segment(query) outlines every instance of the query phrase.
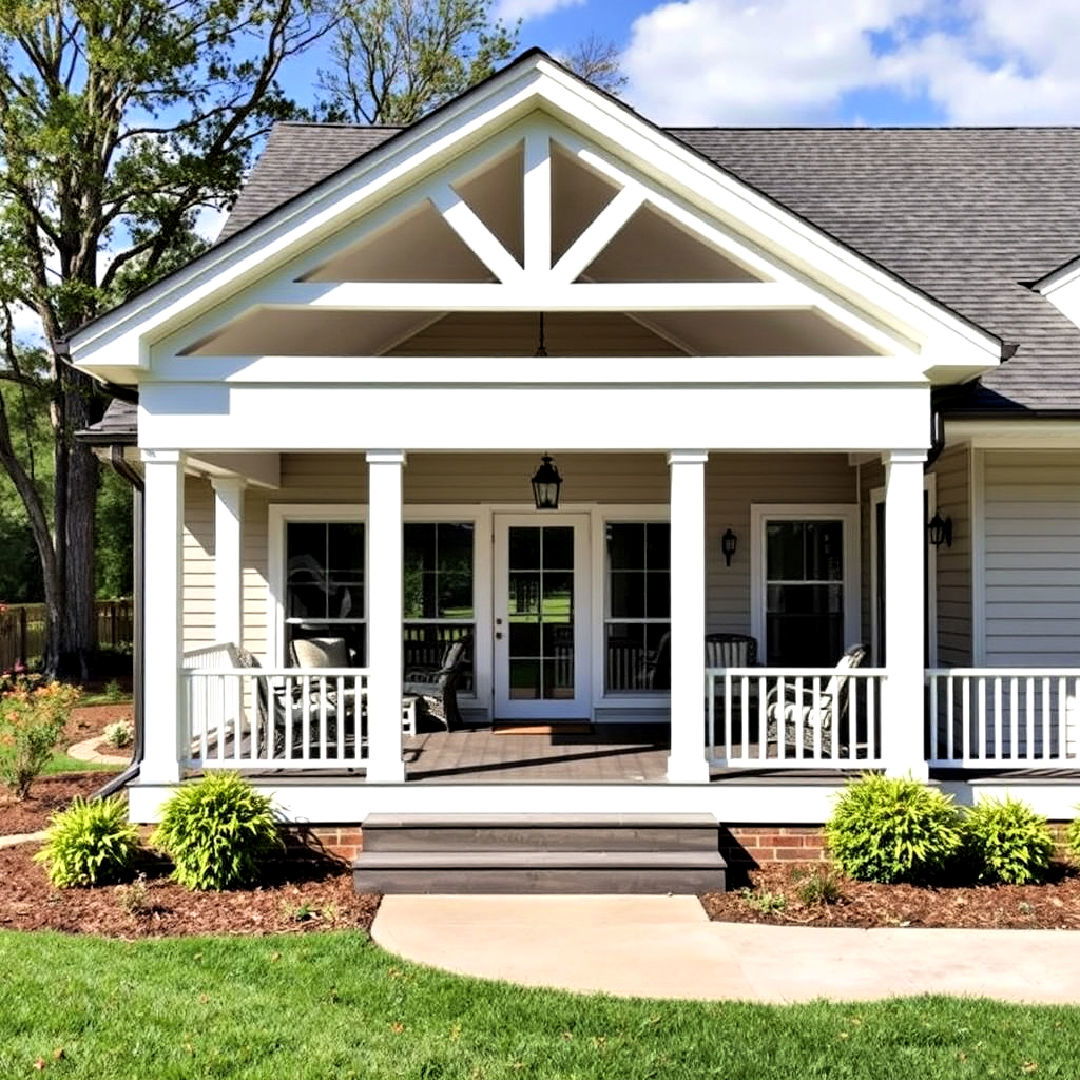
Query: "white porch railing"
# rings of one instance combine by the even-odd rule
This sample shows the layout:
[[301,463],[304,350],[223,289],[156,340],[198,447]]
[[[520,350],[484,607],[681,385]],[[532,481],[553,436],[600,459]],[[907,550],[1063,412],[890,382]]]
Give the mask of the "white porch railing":
[[183,732],[180,743],[184,768],[296,770],[361,766],[367,757],[367,670],[354,668],[318,670],[204,667],[181,671]]
[[881,690],[885,674],[884,670],[856,668],[839,672],[834,668],[810,669],[749,668],[707,668],[707,744],[711,763],[717,767],[769,769],[800,768],[872,769],[883,767],[881,733]]
[[927,709],[930,766],[959,768],[1000,767],[1076,768],[1080,759],[1080,670],[1074,669],[941,669],[927,671],[928,696]]

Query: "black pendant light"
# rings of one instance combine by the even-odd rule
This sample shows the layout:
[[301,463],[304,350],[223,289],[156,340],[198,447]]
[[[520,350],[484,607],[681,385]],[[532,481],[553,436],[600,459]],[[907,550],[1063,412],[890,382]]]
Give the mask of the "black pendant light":
[[534,496],[535,505],[537,510],[553,510],[558,509],[562,479],[550,456],[543,454],[541,463],[531,480]]

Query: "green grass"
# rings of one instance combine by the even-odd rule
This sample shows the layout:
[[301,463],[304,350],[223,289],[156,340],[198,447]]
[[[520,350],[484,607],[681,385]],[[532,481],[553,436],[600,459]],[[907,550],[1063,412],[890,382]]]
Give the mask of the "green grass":
[[38,1077],[34,1062],[43,1059],[45,1076],[118,1080],[226,1078],[299,1080],[405,1078],[478,1080],[529,1077],[590,1080],[645,1080],[649,1078],[894,1078],[1075,1077],[1080,1051],[1080,1010],[931,998],[853,1005],[768,1006],[634,1001],[527,990],[456,977],[400,962],[354,933],[236,939],[214,938],[127,943],[5,931],[0,940],[0,1077]]
[[98,771],[105,772],[120,772],[122,766],[89,762],[71,757],[62,751],[56,751],[43,770],[42,775],[51,775],[59,773]]
[[112,695],[107,692],[97,692],[93,693],[83,693],[77,704],[78,708],[105,706],[130,705],[133,701],[132,694],[121,692],[119,696]]

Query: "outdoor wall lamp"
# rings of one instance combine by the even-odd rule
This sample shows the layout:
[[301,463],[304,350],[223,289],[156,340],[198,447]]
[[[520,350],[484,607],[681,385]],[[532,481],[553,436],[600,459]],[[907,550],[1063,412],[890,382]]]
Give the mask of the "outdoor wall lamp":
[[952,524],[951,517],[942,517],[938,510],[927,524],[929,543],[938,548],[943,544],[948,547],[952,544]]
[[721,538],[721,551],[725,558],[727,566],[730,566],[737,549],[737,537],[733,530],[729,527]]
[[542,456],[541,463],[531,480],[536,510],[551,510],[558,509],[562,479],[551,457],[546,454]]

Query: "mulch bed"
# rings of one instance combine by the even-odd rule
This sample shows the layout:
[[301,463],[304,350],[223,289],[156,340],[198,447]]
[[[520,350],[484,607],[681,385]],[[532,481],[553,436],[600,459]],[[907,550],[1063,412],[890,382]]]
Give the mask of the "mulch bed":
[[73,710],[64,731],[61,745],[66,747],[100,733],[109,725],[120,720],[131,720],[133,716],[133,706],[130,702],[121,704],[80,707]]
[[0,850],[0,929],[51,930],[126,939],[203,935],[264,935],[274,933],[302,933],[331,929],[369,929],[382,897],[352,892],[351,876],[346,868],[329,860],[282,862],[261,888],[197,894],[166,879],[167,868],[148,864],[144,913],[131,913],[123,901],[132,891],[124,885],[56,890],[48,883],[43,866],[32,861],[35,843]]
[[[799,884],[812,872],[823,873],[821,863],[803,866],[796,864],[768,864],[749,872],[749,887],[725,893],[706,893],[699,899],[713,921],[864,928],[875,927],[952,927],[965,928],[1080,929],[1080,871],[1056,864],[1045,884],[1025,886],[927,887],[862,883],[838,878],[842,897],[834,903],[802,903],[798,895]],[[775,897],[783,895],[783,910],[776,910]]]
[[110,774],[100,771],[93,772],[60,774],[36,778],[27,798],[21,802],[9,801],[9,796],[0,788],[0,836],[34,832],[48,827],[48,819],[51,813],[66,807],[76,795],[87,797],[107,782]]

